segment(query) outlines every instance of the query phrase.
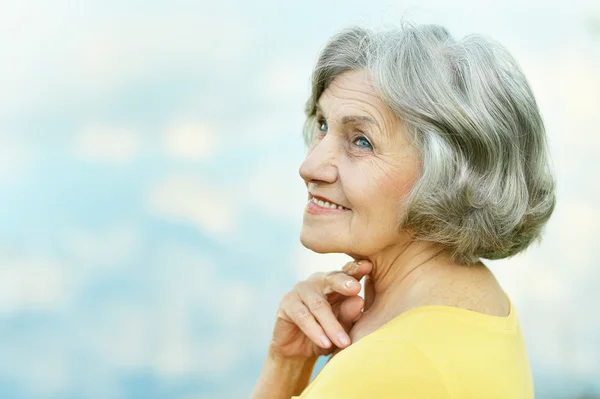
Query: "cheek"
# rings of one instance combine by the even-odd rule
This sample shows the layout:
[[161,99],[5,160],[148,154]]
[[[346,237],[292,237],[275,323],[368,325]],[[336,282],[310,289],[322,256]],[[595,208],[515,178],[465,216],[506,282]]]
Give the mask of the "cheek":
[[380,178],[374,171],[371,166],[364,164],[357,164],[344,168],[340,168],[340,178],[343,183],[343,189],[348,200],[355,211],[360,214],[368,213],[370,208],[378,201],[378,186]]
[[382,172],[379,176],[379,184],[389,197],[400,201],[408,196],[419,178],[421,171],[421,166],[417,151],[411,147],[402,151],[402,156],[393,163],[385,164],[380,168]]
[[403,199],[407,198],[416,183],[418,177],[417,173],[406,171],[406,172],[398,174],[394,179],[390,179],[390,181],[380,183],[382,187],[388,187],[386,195],[390,198],[398,201],[402,201]]
[[388,165],[371,165],[371,167],[364,167],[355,174],[356,178],[353,185],[353,191],[356,195],[356,208],[363,213],[373,218],[377,218],[380,223],[395,222],[399,217],[402,210],[402,200],[406,198],[410,193],[418,178],[418,170],[412,165],[405,165],[405,167],[391,167]]

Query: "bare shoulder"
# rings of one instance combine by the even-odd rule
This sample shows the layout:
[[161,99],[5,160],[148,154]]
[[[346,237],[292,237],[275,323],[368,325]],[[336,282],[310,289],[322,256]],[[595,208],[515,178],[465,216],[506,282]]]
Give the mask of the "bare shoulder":
[[498,317],[507,317],[510,311],[510,301],[493,274],[484,264],[480,266],[474,267],[466,267],[461,270],[457,270],[441,275],[432,282],[427,293],[421,299],[419,306],[432,305],[452,306]]

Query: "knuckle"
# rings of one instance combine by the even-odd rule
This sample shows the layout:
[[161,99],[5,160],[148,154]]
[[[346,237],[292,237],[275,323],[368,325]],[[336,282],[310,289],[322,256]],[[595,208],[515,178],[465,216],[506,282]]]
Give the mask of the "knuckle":
[[316,272],[312,274],[303,282],[308,283],[312,283],[316,282],[321,281],[326,277],[326,273],[322,272]]
[[311,312],[307,309],[304,307],[300,307],[302,308],[299,308],[294,311],[294,315],[297,321],[301,322],[301,321],[305,320],[311,316]]
[[276,314],[276,318],[278,319],[289,320],[289,316],[288,318],[287,315],[284,309],[280,308],[279,308]]
[[290,300],[293,294],[293,292],[291,291],[287,291],[283,296],[280,302],[280,307],[284,307]]
[[325,282],[330,285],[334,285],[335,284],[338,279],[339,281],[340,276],[345,275],[343,272],[339,271],[331,271],[333,272],[329,272],[325,277]]
[[328,301],[322,298],[321,298],[311,302],[309,305],[309,309],[312,311],[316,311],[324,308],[329,307],[329,305]]
[[341,275],[346,274],[343,271],[339,270],[334,270],[327,273],[327,277],[329,277]]
[[300,281],[296,283],[293,288],[292,291],[297,291],[302,288],[303,284],[304,286],[305,281]]
[[353,267],[355,263],[354,261],[350,261],[345,264],[342,269],[343,272],[348,273]]

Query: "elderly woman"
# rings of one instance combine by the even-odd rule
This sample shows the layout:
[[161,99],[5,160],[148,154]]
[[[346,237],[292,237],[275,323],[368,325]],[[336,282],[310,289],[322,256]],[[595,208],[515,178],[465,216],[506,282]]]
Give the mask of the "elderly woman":
[[[406,25],[399,29],[376,31],[355,27],[338,32],[322,49],[313,74],[311,95],[306,108],[305,140],[310,147],[299,171],[309,191],[301,235],[302,245],[318,253],[346,253],[355,259],[338,272],[312,274],[282,298],[263,371],[254,390],[253,398],[397,398],[534,398],[532,377],[517,313],[511,302],[481,258],[500,260],[525,250],[538,237],[555,206],[554,181],[549,170],[544,127],[536,102],[524,75],[511,55],[497,42],[474,34],[456,42],[444,27]],[[317,357],[334,354],[315,379],[308,384]],[[364,276],[365,298],[358,296]]]

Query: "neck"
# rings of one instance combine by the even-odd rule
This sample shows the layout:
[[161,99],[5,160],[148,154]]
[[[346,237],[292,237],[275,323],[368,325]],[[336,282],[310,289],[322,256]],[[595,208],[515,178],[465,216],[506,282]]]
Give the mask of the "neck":
[[372,304],[384,303],[405,294],[415,281],[425,274],[441,267],[447,268],[451,265],[456,265],[450,258],[448,250],[439,244],[429,242],[413,240],[408,240],[400,244],[389,246],[370,256],[364,256],[350,255],[357,259],[368,259],[373,265],[372,271],[369,275],[372,285],[369,295],[373,295]]

